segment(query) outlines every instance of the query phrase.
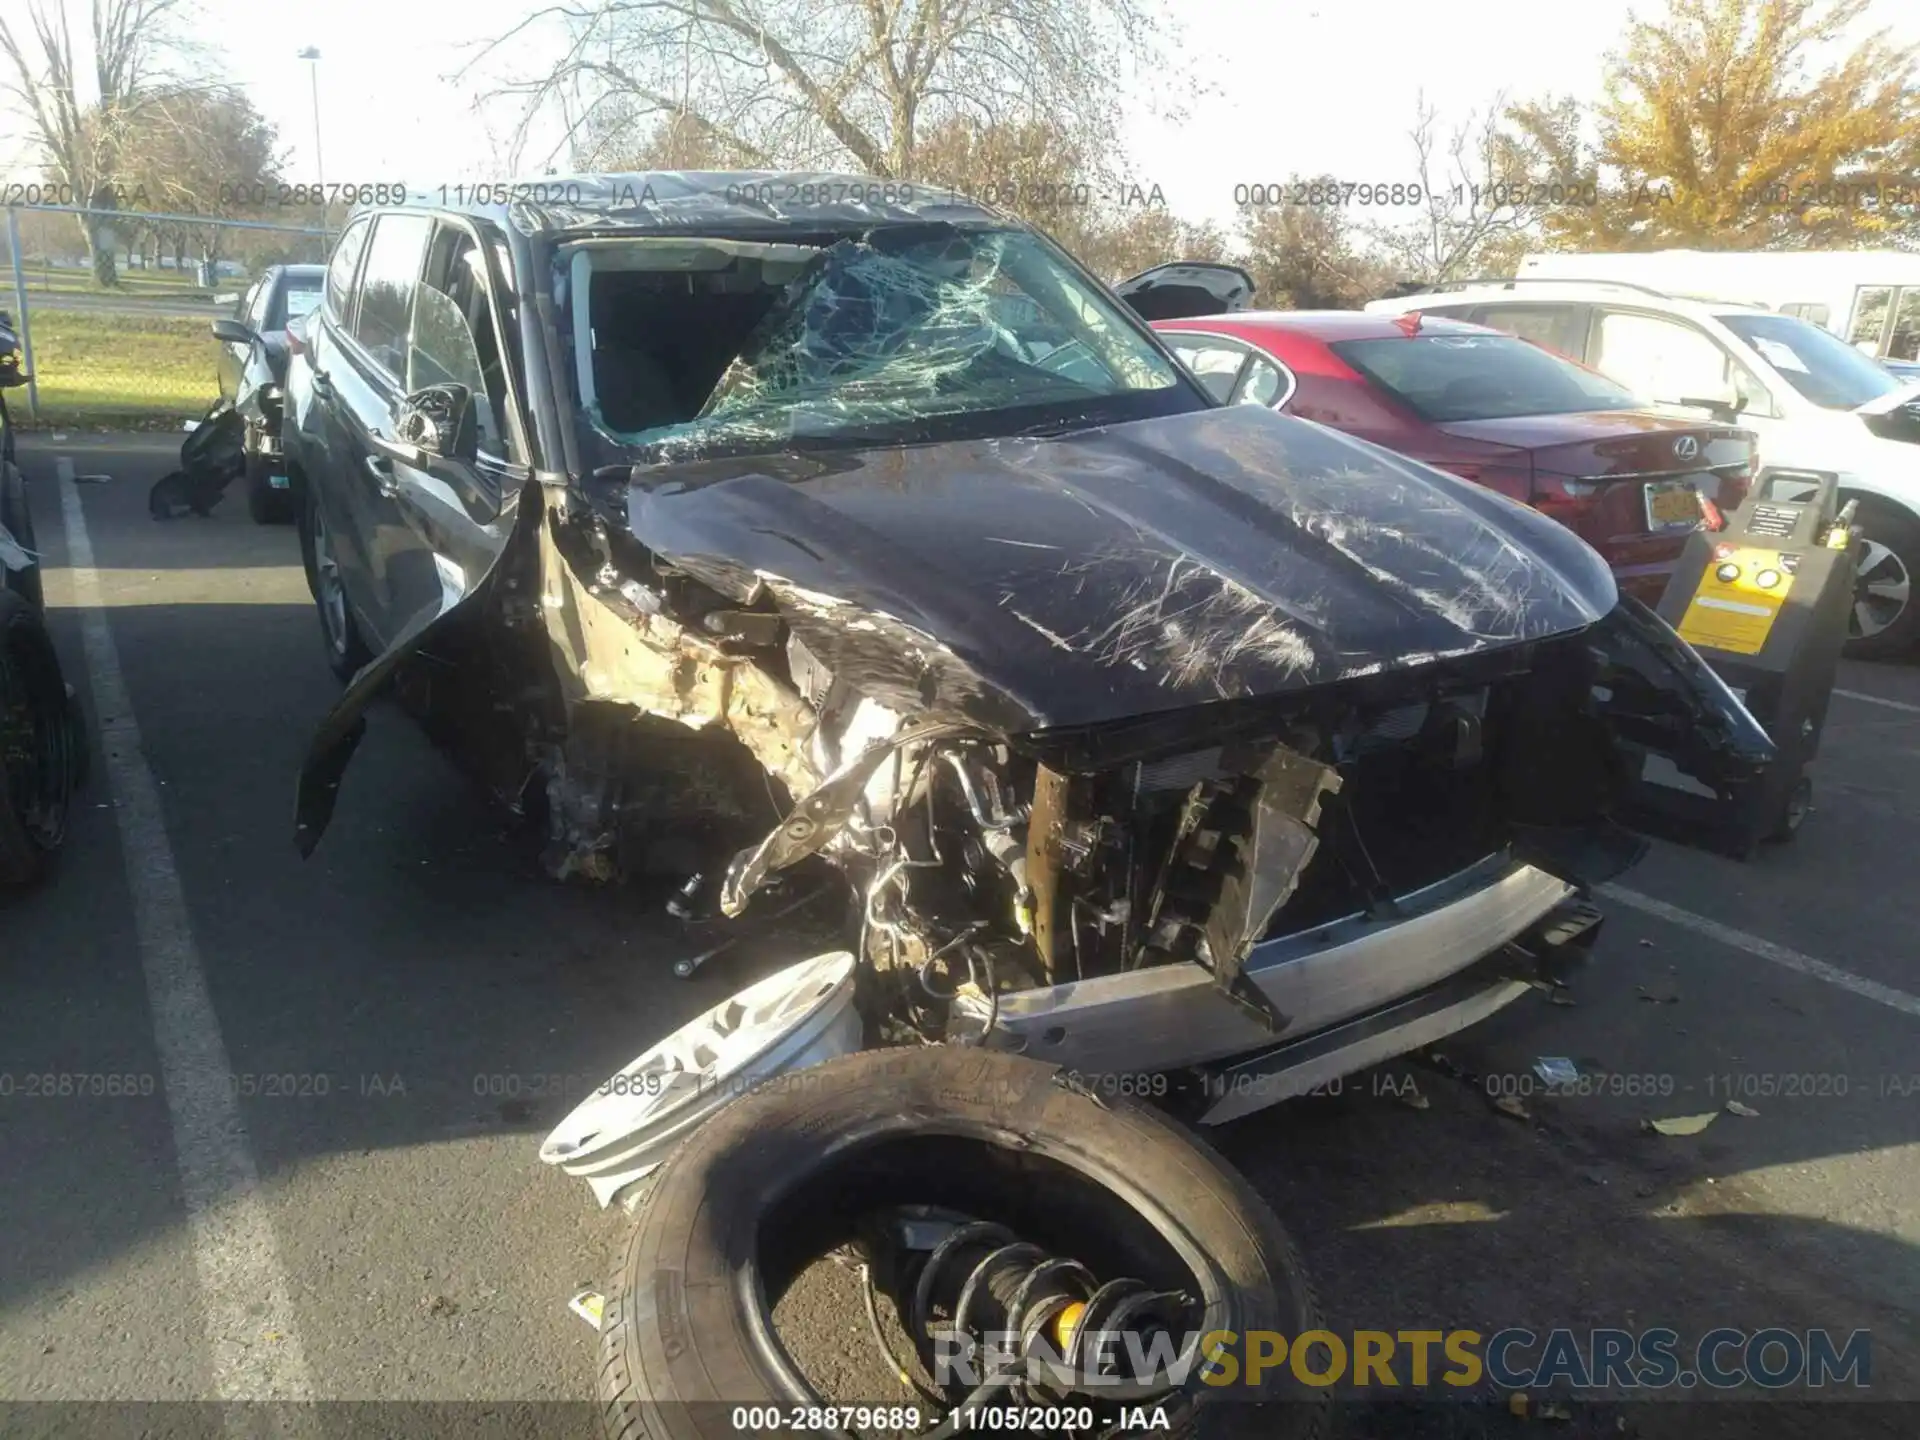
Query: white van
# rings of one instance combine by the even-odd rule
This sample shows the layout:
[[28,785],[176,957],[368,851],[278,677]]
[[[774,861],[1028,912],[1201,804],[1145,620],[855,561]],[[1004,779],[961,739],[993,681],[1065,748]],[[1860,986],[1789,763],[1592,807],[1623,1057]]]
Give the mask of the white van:
[[1688,298],[1634,283],[1520,278],[1376,301],[1364,308],[1379,314],[1430,313],[1486,324],[1527,338],[1600,371],[1662,407],[1703,412],[1751,430],[1758,438],[1760,464],[1837,472],[1844,496],[1860,499],[1859,522],[1869,541],[1858,579],[1847,653],[1864,658],[1899,653],[1920,640],[1920,597],[1911,593],[1912,577],[1920,573],[1920,382],[1901,378],[1831,333],[1802,318],[1754,306]]
[[1920,253],[1885,250],[1775,252],[1725,252],[1667,250],[1629,254],[1545,253],[1528,256],[1517,269],[1520,278],[1617,281],[1650,287],[1672,294],[1759,306],[1810,321],[1878,359],[1912,363],[1920,360]]

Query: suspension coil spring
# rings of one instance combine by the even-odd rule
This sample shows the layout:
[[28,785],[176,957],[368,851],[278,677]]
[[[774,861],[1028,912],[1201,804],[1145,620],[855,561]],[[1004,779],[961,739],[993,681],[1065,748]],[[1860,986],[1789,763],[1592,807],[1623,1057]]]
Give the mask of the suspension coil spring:
[[[1107,1372],[1106,1337],[1120,1335],[1142,1322],[1162,1319],[1166,1302],[1184,1299],[1175,1292],[1158,1291],[1138,1279],[1124,1278],[1101,1283],[1083,1263],[1053,1255],[998,1223],[976,1221],[959,1225],[932,1249],[914,1284],[909,1316],[916,1343],[929,1346],[935,1333],[931,1316],[936,1298],[948,1306],[947,1334],[965,1338],[979,1354],[988,1334],[1011,1336],[1007,1393],[1027,1403],[1046,1403],[1077,1387],[1071,1382]],[[1036,1373],[1053,1376],[1053,1384],[1034,1379]]]

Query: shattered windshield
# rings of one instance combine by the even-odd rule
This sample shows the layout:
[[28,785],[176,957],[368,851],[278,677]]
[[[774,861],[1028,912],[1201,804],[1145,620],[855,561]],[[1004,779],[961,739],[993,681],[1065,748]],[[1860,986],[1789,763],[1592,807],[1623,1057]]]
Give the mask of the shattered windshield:
[[888,227],[803,250],[803,262],[774,263],[797,248],[727,244],[709,263],[650,261],[643,242],[594,257],[574,293],[577,334],[585,317],[580,382],[586,409],[602,432],[625,445],[653,447],[665,458],[720,450],[769,449],[807,440],[870,445],[927,436],[930,422],[959,421],[967,433],[1052,433],[1204,405],[1168,359],[1123,315],[1119,303],[1079,275],[1044,240],[1026,231],[916,224]]

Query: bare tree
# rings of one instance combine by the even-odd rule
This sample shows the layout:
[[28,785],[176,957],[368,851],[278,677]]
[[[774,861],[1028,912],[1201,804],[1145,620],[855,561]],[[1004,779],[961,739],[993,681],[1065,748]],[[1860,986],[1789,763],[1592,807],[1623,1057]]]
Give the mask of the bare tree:
[[[186,53],[179,31],[192,0],[91,0],[92,95],[81,90],[75,41],[61,0],[10,0],[25,7],[12,21],[0,13],[0,90],[26,118],[53,178],[72,193],[77,203],[113,208],[115,183],[120,180],[119,158],[143,92],[162,79],[168,62]],[[111,246],[100,244],[102,225],[95,217],[80,217],[97,278],[109,285],[115,280]]]
[[598,165],[605,155],[636,149],[631,125],[661,118],[714,153],[792,167],[850,165],[885,178],[918,179],[917,144],[930,127],[957,117],[988,126],[1044,117],[1097,165],[1118,153],[1121,78],[1129,61],[1152,71],[1165,45],[1156,8],[1144,0],[580,0],[543,7],[481,52],[473,64],[511,44],[530,24],[556,21],[568,36],[564,57],[543,75],[512,81],[493,94],[522,100],[522,131],[550,103],[562,111],[574,164]]
[[[135,112],[138,121],[121,145],[121,173],[146,192],[163,211],[232,219],[256,212],[258,195],[271,192],[281,179],[282,156],[274,128],[239,90],[231,87],[171,86],[145,94]],[[217,224],[187,226],[206,262],[218,261],[226,229]]]
[[[1437,113],[1422,94],[1416,101],[1416,122],[1409,134],[1415,158],[1415,171],[1403,178],[1418,189],[1416,218],[1399,224],[1377,222],[1367,228],[1382,252],[1407,279],[1436,284],[1512,267],[1537,237],[1542,219],[1557,197],[1536,142],[1511,128],[1505,93],[1496,96],[1483,116],[1474,111],[1447,137],[1440,136]],[[1569,203],[1562,193],[1556,203]]]

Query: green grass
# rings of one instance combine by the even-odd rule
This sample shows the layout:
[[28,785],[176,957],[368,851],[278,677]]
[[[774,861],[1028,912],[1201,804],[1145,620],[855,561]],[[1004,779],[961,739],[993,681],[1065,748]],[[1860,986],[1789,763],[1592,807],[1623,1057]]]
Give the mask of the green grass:
[[[77,424],[103,428],[151,426],[199,416],[218,395],[215,364],[218,345],[208,333],[206,320],[43,309],[32,314],[34,370],[39,400],[39,425]],[[18,420],[26,420],[25,391],[15,391],[9,402]]]
[[[97,284],[90,270],[71,268],[36,268],[28,264],[22,272],[27,293],[81,293],[107,295],[183,298],[211,297],[217,294],[242,293],[252,281],[246,277],[224,277],[211,290],[193,283],[192,271],[120,270],[118,285],[106,288]],[[13,292],[11,271],[0,265],[0,303]]]

